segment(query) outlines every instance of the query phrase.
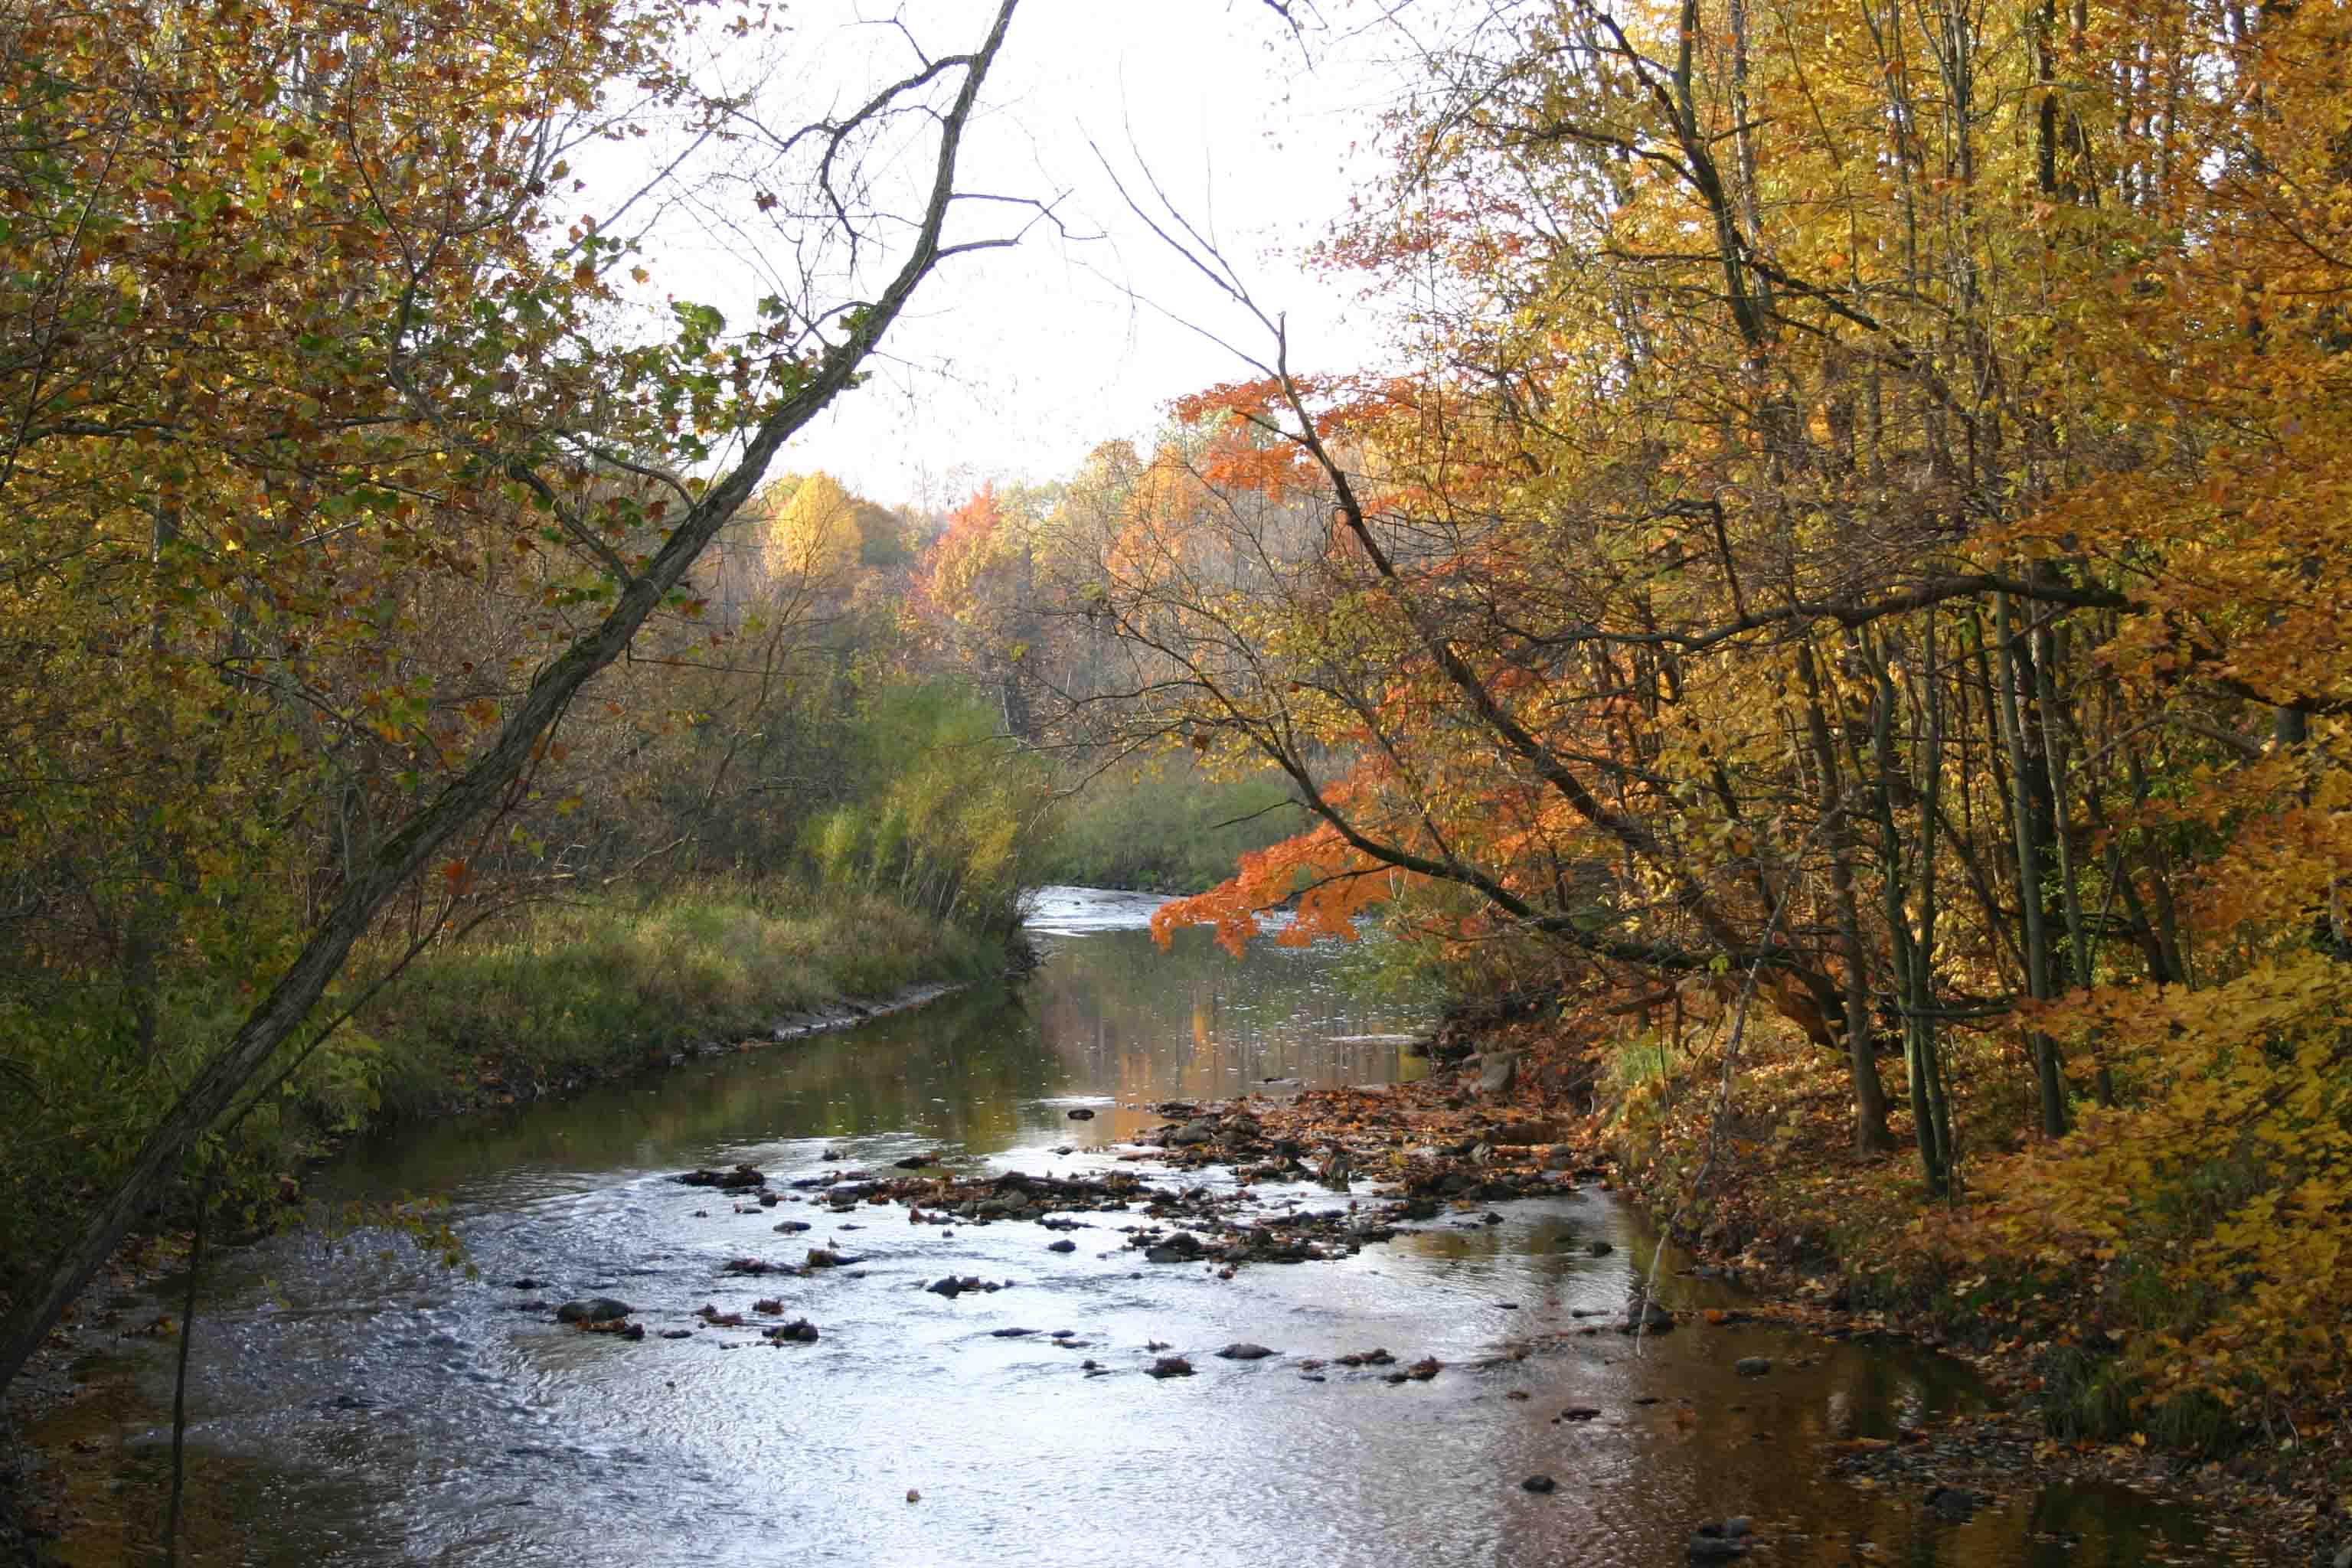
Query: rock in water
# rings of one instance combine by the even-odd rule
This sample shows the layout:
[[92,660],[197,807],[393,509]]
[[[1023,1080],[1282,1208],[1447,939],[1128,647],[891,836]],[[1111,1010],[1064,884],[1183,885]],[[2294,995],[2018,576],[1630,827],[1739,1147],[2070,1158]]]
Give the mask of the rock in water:
[[1989,1500],[1986,1495],[1967,1489],[1938,1484],[1930,1488],[1926,1499],[1929,1510],[1941,1519],[1950,1522],[1964,1522],[1971,1516],[1979,1504]]
[[1236,1342],[1214,1352],[1220,1358],[1236,1360],[1256,1360],[1271,1356],[1276,1353],[1267,1347],[1246,1342]]
[[1641,1302],[1628,1307],[1626,1320],[1620,1325],[1619,1331],[1624,1335],[1645,1331],[1650,1334],[1661,1334],[1671,1331],[1675,1326],[1674,1315],[1653,1302]]
[[1687,1543],[1686,1553],[1693,1562],[1721,1562],[1746,1555],[1755,1544],[1748,1520],[1743,1515],[1728,1521],[1705,1523],[1699,1526]]
[[701,1169],[677,1175],[671,1179],[681,1184],[713,1187],[728,1190],[737,1190],[763,1186],[766,1180],[764,1173],[750,1164],[738,1164],[730,1170],[723,1172]]
[[1527,1477],[1520,1484],[1523,1489],[1535,1494],[1548,1494],[1556,1490],[1558,1483],[1555,1479],[1548,1475],[1539,1473]]
[[568,1323],[598,1323],[616,1321],[629,1316],[635,1310],[632,1306],[611,1298],[593,1297],[567,1301],[556,1309],[557,1321]]
[[1193,1375],[1194,1369],[1187,1359],[1180,1356],[1170,1356],[1158,1359],[1149,1370],[1149,1375],[1158,1379]]
[[1097,1112],[1092,1109],[1081,1107],[1069,1110],[1066,1113],[1067,1119],[1075,1121],[1089,1121],[1095,1119]]
[[1202,1256],[1204,1248],[1198,1237],[1188,1232],[1179,1231],[1170,1236],[1163,1241],[1146,1248],[1146,1260],[1154,1263],[1178,1263],[1198,1260]]
[[1741,1377],[1760,1377],[1768,1374],[1772,1371],[1774,1363],[1770,1358],[1762,1356],[1741,1357],[1735,1364],[1735,1370]]
[[1200,1117],[1187,1122],[1167,1137],[1166,1142],[1169,1146],[1179,1147],[1204,1144],[1213,1141],[1219,1131],[1220,1122],[1215,1117]]

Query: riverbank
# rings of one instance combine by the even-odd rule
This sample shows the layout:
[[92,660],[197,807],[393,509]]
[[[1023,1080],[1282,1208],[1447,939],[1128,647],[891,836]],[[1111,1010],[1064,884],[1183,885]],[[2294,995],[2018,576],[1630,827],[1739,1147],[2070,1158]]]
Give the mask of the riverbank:
[[320,1121],[345,1132],[408,1118],[528,1100],[698,1052],[747,1047],[860,1020],[924,987],[952,988],[999,976],[1027,961],[1024,942],[949,925],[878,895],[832,897],[785,885],[735,884],[663,897],[533,906],[460,945],[423,954],[301,1084]]
[[[1503,1019],[1444,1033],[1442,1047],[1484,1048],[1416,1083],[1234,1101],[1271,1141],[1337,1187],[1367,1175],[1446,1207],[1484,1205],[1575,1171],[1621,1189],[1688,1261],[1684,1272],[1724,1282],[1757,1297],[1739,1314],[1784,1323],[1825,1342],[1905,1341],[1969,1363],[1997,1403],[1991,1410],[1923,1419],[1893,1439],[1841,1444],[1832,1470],[1857,1486],[1912,1489],[1965,1511],[2059,1479],[2113,1484],[2216,1510],[2240,1554],[2268,1562],[2352,1563],[2346,1414],[2310,1405],[2266,1430],[2257,1421],[2095,1436],[2079,1426],[2083,1387],[2113,1355],[2104,1327],[2036,1337],[2007,1314],[1979,1312],[1952,1284],[1960,1273],[1921,1267],[1914,1240],[1898,1272],[1890,1241],[1932,1231],[1941,1207],[1910,1186],[1901,1153],[1856,1157],[1843,1146],[1835,1106],[1792,1110],[1786,1083],[1762,1097],[1744,1091],[1732,1114],[1717,1116],[1712,1076],[1678,1082],[1603,1053],[1567,1048],[1540,1023]],[[1214,1138],[1184,1147],[1181,1127],[1166,1134],[1175,1163],[1215,1163]],[[1194,1135],[1207,1131],[1226,1108],[1208,1104]],[[1629,1099],[1658,1109],[1628,1117]]]

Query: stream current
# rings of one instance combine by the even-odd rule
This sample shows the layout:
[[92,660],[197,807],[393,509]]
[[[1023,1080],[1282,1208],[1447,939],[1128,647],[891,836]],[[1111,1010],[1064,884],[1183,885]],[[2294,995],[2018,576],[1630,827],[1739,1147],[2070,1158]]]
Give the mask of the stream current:
[[[1161,1123],[1152,1106],[1259,1088],[1391,1081],[1423,1069],[1401,1041],[1424,1017],[1350,997],[1335,945],[1229,958],[1194,931],[1163,952],[1143,930],[1153,899],[1055,888],[1033,917],[1049,961],[1015,993],[992,987],[835,1034],[712,1059],[549,1102],[415,1129],[347,1152],[315,1184],[328,1198],[440,1197],[478,1276],[470,1279],[395,1230],[291,1234],[215,1258],[193,1344],[186,1563],[314,1568],[421,1563],[757,1568],[1053,1568],[1165,1554],[1191,1568],[1378,1564],[1675,1564],[1698,1521],[1752,1516],[1763,1564],[2084,1568],[2224,1560],[2197,1513],[2115,1488],[2053,1487],[1951,1521],[1904,1492],[1828,1479],[1823,1448],[1979,1402],[1964,1364],[1906,1349],[1820,1342],[1765,1325],[1708,1328],[1649,1341],[1552,1335],[1619,1316],[1654,1245],[1626,1205],[1598,1189],[1439,1218],[1340,1261],[1245,1267],[1230,1281],[1198,1265],[1148,1265],[1107,1212],[1064,1231],[1024,1221],[912,1226],[898,1205],[839,1214],[783,1184],[935,1152],[952,1169],[1076,1174],[1139,1168],[1156,1182],[1232,1181],[1118,1164],[1118,1147]],[[89,1523],[65,1544],[69,1563],[151,1562],[169,1447],[172,1346],[128,1341],[79,1370],[94,1391],[49,1425]],[[818,1343],[779,1345],[699,1320],[697,1308],[745,1312],[763,1296],[818,1325]],[[624,1299],[648,1331],[638,1342],[557,1326],[544,1304],[589,1294]],[[768,1209],[670,1176],[751,1162],[793,1199]],[[1433,1381],[1389,1384],[1380,1370],[1297,1364],[1375,1348],[1447,1363]],[[797,1262],[812,1244],[861,1259],[809,1276],[725,1277],[730,1258]],[[1668,1256],[1658,1292],[1673,1307],[1732,1303]],[[1258,1185],[1265,1213],[1345,1205],[1320,1186]],[[128,1322],[178,1309],[173,1282],[113,1304]],[[1011,1285],[949,1299],[921,1287],[949,1273]],[[1144,1372],[1160,1353],[1189,1355],[1197,1375],[1157,1381]],[[1213,1355],[1237,1340],[1280,1352],[1251,1363]],[[1740,1378],[1735,1361],[1772,1356],[1769,1376]]]

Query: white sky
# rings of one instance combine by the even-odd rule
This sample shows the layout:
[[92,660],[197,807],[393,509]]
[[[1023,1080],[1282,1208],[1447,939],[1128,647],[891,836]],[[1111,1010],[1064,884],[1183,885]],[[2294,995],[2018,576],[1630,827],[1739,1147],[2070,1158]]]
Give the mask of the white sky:
[[[877,501],[952,504],[982,480],[1061,478],[1103,440],[1123,437],[1146,448],[1171,397],[1249,374],[1231,354],[1122,293],[1123,289],[1263,352],[1265,339],[1128,215],[1087,144],[1098,144],[1132,184],[1139,160],[1216,240],[1270,311],[1287,312],[1296,367],[1349,368],[1372,356],[1377,329],[1349,308],[1349,280],[1307,274],[1299,264],[1373,166],[1361,151],[1399,79],[1378,58],[1400,52],[1394,34],[1373,34],[1311,68],[1279,18],[1258,0],[1024,0],[985,95],[959,187],[1034,195],[1070,192],[1061,211],[1072,230],[1108,237],[1073,245],[1043,229],[1018,248],[955,258],[929,282],[884,345],[887,362],[786,449],[781,468],[826,470]],[[736,311],[751,288],[724,256],[671,249],[656,286]],[[933,50],[971,47],[991,8],[976,0],[936,0],[918,6],[919,37]],[[827,58],[819,4],[793,9],[803,46]],[[1344,24],[1351,16],[1343,0],[1326,14]]]

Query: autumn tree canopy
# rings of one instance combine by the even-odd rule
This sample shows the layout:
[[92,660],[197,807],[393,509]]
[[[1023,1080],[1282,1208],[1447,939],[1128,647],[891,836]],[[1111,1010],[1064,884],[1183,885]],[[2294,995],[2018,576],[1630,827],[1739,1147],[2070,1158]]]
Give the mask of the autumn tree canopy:
[[[1775,11],[1696,0],[1675,9],[1505,4],[1428,55],[1423,88],[1388,124],[1396,173],[1327,251],[1334,270],[1386,290],[1412,328],[1402,359],[1348,379],[1304,374],[1271,311],[1259,375],[1189,401],[1198,434],[1156,458],[1090,590],[1142,671],[1118,716],[1129,732],[1278,766],[1318,823],[1162,917],[1244,940],[1279,906],[1292,939],[1346,931],[1373,903],[1466,962],[1546,953],[1571,1016],[1618,1032],[1693,989],[1758,997],[1847,1074],[1861,1149],[1904,1132],[1931,1192],[1981,1191],[1973,1240],[2141,1267],[2218,1159],[2241,1171],[2169,1267],[2250,1304],[2200,1319],[2173,1375],[2204,1383],[2232,1355],[2260,1383],[2343,1370],[2333,1215],[2347,1192],[2346,1047],[2352,654],[2338,608],[2352,587],[2352,513],[2334,454],[2352,433],[2343,299],[2352,281],[2352,167],[2343,121],[2337,14],[2134,3],[1994,16],[1951,6]],[[1982,1066],[1978,1046],[2011,1052],[2041,1144],[2007,1159],[2015,1113]],[[1192,251],[1255,310],[1223,258]]]

